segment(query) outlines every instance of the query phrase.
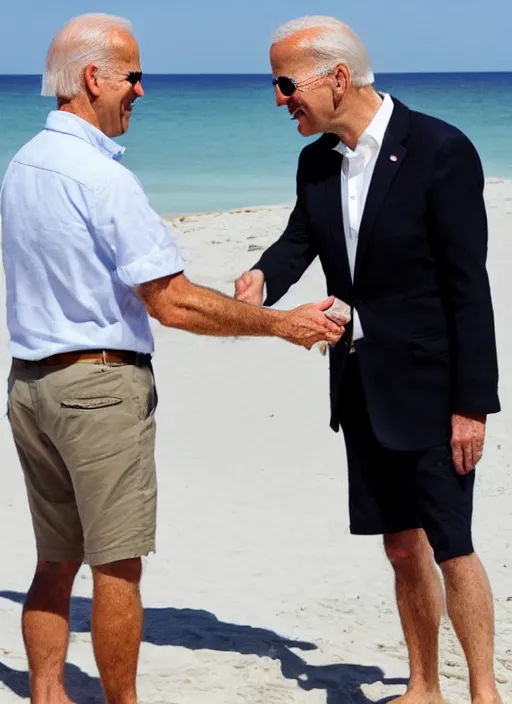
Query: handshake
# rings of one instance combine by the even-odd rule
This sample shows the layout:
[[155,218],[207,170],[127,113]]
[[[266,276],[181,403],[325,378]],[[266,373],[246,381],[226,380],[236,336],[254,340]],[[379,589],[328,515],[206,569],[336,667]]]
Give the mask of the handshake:
[[[314,346],[318,346],[322,354],[326,355],[327,345],[335,345],[345,332],[345,325],[349,323],[351,318],[349,305],[331,296],[325,300],[317,303],[303,305],[285,313],[286,319],[283,332],[280,336],[290,342],[310,349]],[[235,298],[240,301],[257,306],[261,306],[263,302],[264,290],[264,275],[261,270],[253,269],[242,274],[235,282]]]

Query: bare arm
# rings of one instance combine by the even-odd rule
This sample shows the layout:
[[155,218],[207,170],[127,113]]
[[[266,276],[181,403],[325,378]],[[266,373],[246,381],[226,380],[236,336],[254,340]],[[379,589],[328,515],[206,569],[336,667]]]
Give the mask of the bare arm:
[[322,312],[332,304],[332,299],[315,304],[310,304],[291,311],[276,311],[258,307],[232,299],[214,290],[193,284],[182,273],[152,281],[138,286],[138,292],[145,304],[149,314],[163,325],[203,335],[220,336],[275,336],[309,348],[318,341],[325,339],[335,344],[344,330],[330,321]]
[[138,291],[146,306],[149,314],[163,325],[203,335],[234,336],[252,335],[273,336],[278,330],[282,315],[276,311],[266,311],[244,304],[240,304],[232,299],[214,290],[194,284],[188,280],[183,273],[149,282],[140,286]]

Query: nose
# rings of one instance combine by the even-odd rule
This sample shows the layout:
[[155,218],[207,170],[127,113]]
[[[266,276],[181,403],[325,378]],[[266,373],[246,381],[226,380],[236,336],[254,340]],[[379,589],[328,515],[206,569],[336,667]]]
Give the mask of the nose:
[[279,87],[280,86],[275,85],[276,106],[278,107],[282,107],[287,105],[289,100],[289,97],[285,96],[284,96]]
[[134,89],[135,94],[136,92],[137,97],[141,98],[144,97],[145,93],[141,82],[140,81],[135,84]]

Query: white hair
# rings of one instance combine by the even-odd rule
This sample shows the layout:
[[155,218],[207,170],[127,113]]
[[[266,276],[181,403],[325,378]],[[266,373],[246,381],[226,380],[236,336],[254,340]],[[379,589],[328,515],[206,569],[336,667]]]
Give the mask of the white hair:
[[373,84],[375,79],[368,53],[363,43],[348,26],[335,18],[327,16],[304,16],[287,22],[277,29],[272,38],[272,45],[277,43],[300,32],[317,28],[319,32],[309,34],[300,42],[299,46],[309,50],[311,54],[319,62],[319,72],[323,73],[334,68],[337,64],[342,63],[346,65],[350,72],[353,84],[357,86],[364,86]]
[[106,72],[112,66],[114,55],[114,30],[122,30],[132,33],[132,23],[126,19],[101,13],[91,13],[72,18],[54,37],[47,54],[45,71],[42,83],[42,96],[53,96],[70,100],[82,92],[85,88],[83,73],[87,65],[93,65]]

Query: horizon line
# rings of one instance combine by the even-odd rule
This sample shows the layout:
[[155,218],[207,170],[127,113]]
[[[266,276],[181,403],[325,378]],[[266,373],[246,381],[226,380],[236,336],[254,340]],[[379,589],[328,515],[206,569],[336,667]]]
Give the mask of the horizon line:
[[[478,75],[501,74],[507,74],[512,73],[512,67],[511,69],[493,70],[461,70],[423,71],[419,70],[409,71],[375,71],[375,76],[390,75],[456,75],[467,74]],[[245,76],[270,76],[272,72],[178,72],[173,72],[149,71],[144,73],[145,76]],[[0,70],[0,76],[5,77],[41,77],[43,73],[2,73]]]

